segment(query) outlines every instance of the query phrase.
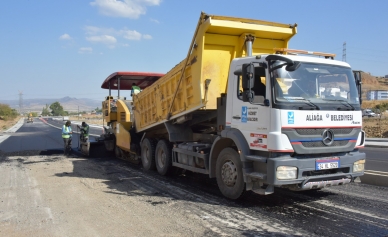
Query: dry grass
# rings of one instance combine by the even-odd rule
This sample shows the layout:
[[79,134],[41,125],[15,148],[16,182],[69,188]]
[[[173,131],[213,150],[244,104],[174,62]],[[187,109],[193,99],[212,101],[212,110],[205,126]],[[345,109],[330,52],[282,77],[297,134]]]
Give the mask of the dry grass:
[[103,125],[103,121],[102,116],[90,115],[83,115],[85,116],[79,117],[79,118],[75,116],[76,117],[70,117],[70,120],[73,121],[81,121],[79,122],[85,121],[86,123],[92,125],[90,124],[99,125]]
[[388,100],[363,100],[362,103],[361,107],[364,109],[369,108],[370,108],[370,109],[375,107],[376,105],[384,103],[388,103]]
[[16,117],[15,119],[11,120],[0,120],[0,131],[4,131],[8,129],[17,123],[21,117]]

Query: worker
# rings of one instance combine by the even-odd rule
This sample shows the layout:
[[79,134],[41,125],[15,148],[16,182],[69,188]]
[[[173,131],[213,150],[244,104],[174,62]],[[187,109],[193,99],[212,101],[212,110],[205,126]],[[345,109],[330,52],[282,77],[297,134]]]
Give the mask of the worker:
[[66,155],[67,153],[67,148],[69,148],[68,155],[69,153],[70,155],[71,149],[72,136],[71,121],[68,120],[63,126],[62,129],[62,136],[64,143],[64,155]]
[[134,83],[132,85],[131,96],[136,95],[139,93],[140,93],[141,90],[139,86],[135,86],[137,85]]
[[82,122],[81,127],[78,125],[76,126],[81,130],[80,139],[81,141],[86,142],[88,141],[89,135],[89,126],[86,122]]

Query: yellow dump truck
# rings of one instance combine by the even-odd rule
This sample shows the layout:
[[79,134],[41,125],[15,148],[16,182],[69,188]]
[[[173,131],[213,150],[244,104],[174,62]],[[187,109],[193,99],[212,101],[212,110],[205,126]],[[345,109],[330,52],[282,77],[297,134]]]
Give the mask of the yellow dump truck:
[[[357,150],[364,146],[359,91],[360,80],[356,79],[348,63],[334,60],[335,55],[323,53],[288,49],[289,40],[297,33],[297,24],[285,24],[249,19],[212,15],[201,13],[192,41],[185,59],[165,74],[133,72],[116,72],[107,77],[101,87],[110,91],[102,104],[104,119],[107,123],[102,137],[108,150],[114,151],[118,157],[141,163],[146,170],[156,169],[162,175],[169,174],[174,167],[208,175],[216,179],[221,193],[228,198],[237,200],[247,189],[263,195],[273,193],[276,186],[296,190],[307,190],[351,183],[364,172],[365,155]],[[117,91],[119,95],[113,96],[111,91]]]

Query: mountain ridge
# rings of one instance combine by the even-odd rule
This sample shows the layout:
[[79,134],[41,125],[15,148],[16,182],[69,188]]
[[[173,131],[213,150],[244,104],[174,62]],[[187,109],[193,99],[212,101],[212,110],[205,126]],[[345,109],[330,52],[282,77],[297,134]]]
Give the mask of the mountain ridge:
[[[101,108],[101,101],[86,98],[82,98],[78,99],[73,97],[66,96],[58,99],[53,98],[45,99],[38,98],[34,99],[23,99],[23,104],[22,109],[25,112],[42,112],[43,108],[50,105],[55,102],[59,102],[65,111],[71,112],[84,111],[89,112],[97,108]],[[0,103],[4,104],[8,104],[11,108],[19,110],[19,100],[0,100]]]

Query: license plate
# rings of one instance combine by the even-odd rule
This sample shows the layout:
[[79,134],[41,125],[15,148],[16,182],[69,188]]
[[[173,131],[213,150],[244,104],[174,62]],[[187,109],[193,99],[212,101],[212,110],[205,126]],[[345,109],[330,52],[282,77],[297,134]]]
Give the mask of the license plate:
[[340,160],[337,156],[336,158],[324,159],[316,160],[316,170],[320,170],[331,169],[339,168],[340,166]]

